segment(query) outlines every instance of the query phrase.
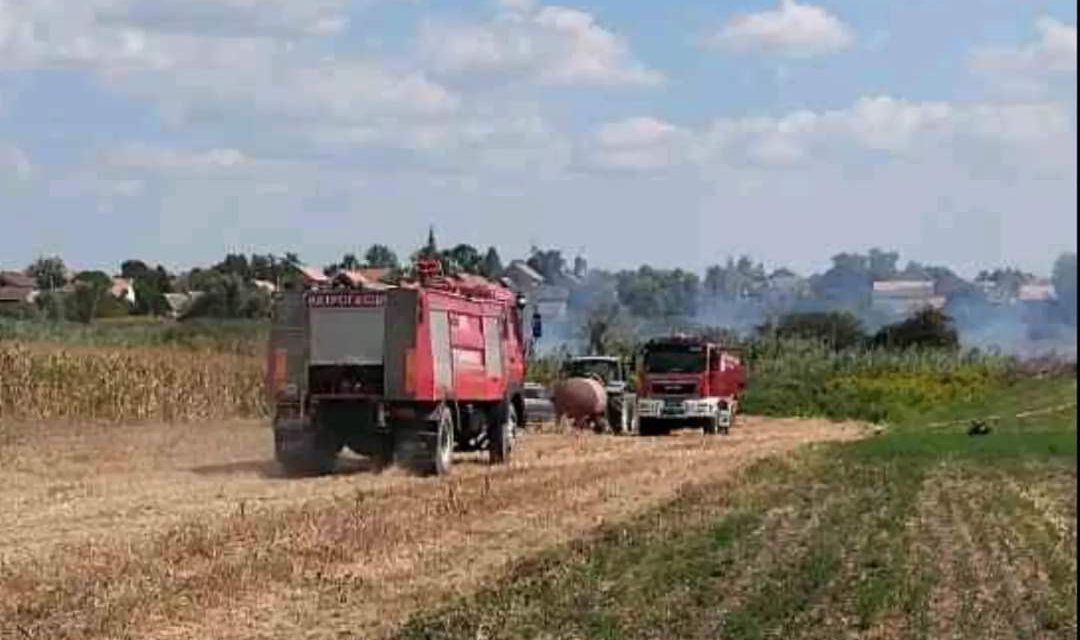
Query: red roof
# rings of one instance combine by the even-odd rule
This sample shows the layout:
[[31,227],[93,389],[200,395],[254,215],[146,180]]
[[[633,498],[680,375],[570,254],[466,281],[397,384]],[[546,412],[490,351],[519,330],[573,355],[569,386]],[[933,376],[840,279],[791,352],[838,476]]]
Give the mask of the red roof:
[[0,287],[35,288],[36,282],[34,277],[19,272],[9,271],[0,271]]
[[0,286],[0,302],[6,303],[17,302],[27,302],[33,291],[30,287],[23,287]]

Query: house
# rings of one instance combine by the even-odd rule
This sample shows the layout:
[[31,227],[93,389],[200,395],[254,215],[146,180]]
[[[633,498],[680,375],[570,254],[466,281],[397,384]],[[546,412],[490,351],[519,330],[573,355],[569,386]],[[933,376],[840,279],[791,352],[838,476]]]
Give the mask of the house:
[[871,305],[874,310],[890,316],[901,317],[910,315],[922,308],[929,307],[936,309],[943,309],[946,301],[944,296],[936,295],[934,282],[930,280],[897,280],[895,281],[877,281],[873,283]]
[[505,276],[509,279],[512,284],[512,288],[516,291],[528,295],[544,283],[544,277],[522,260],[513,260],[507,268]]
[[565,319],[569,308],[570,287],[545,284],[534,289],[532,297],[536,308],[544,319],[558,320]]
[[384,289],[388,287],[385,281],[390,275],[390,269],[372,268],[364,268],[355,270],[343,270],[336,273],[332,279],[333,283],[351,287],[373,289]]
[[275,283],[266,280],[254,279],[253,281],[253,285],[260,290],[272,295],[277,291],[277,287]]
[[125,300],[130,305],[135,305],[136,301],[136,297],[134,287],[131,280],[120,277],[113,277],[110,292],[116,298]]
[[191,300],[189,294],[179,293],[167,293],[163,295],[168,307],[168,317],[177,318],[185,312],[190,304]]
[[10,306],[32,302],[36,296],[36,280],[32,277],[18,272],[0,271],[0,306]]
[[1017,295],[1017,301],[1021,303],[1047,303],[1056,300],[1056,292],[1052,283],[1046,280],[1037,280],[1029,283],[1022,284],[1019,288]]
[[810,289],[808,281],[794,273],[785,269],[779,269],[769,276],[763,289],[756,294],[770,307],[785,307],[793,305],[796,301],[809,295]]

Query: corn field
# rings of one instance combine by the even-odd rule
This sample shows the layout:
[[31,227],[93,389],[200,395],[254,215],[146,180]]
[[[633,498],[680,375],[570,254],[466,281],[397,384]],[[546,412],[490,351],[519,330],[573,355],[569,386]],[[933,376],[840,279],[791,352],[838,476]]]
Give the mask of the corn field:
[[263,416],[267,410],[263,394],[262,362],[255,357],[165,347],[138,348],[73,347],[6,341],[0,343],[0,422],[33,421],[139,422],[154,421],[176,422]]

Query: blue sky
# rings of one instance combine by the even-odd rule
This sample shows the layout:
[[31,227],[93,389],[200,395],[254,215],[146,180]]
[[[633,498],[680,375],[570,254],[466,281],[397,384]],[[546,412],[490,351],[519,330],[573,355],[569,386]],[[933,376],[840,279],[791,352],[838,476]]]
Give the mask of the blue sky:
[[1076,248],[1076,12],[1074,3],[989,0],[958,2],[771,1],[658,3],[641,0],[430,2],[422,0],[170,0],[0,0],[0,267],[20,267],[38,255],[59,253],[76,266],[113,268],[130,256],[179,267],[215,260],[227,251],[295,251],[318,265],[378,241],[408,253],[434,223],[443,242],[498,246],[507,257],[524,254],[532,244],[584,252],[593,264],[616,268],[646,263],[699,269],[739,252],[804,271],[822,268],[834,252],[894,247],[907,259],[953,265],[964,273],[1003,262],[1046,273],[1057,252]]

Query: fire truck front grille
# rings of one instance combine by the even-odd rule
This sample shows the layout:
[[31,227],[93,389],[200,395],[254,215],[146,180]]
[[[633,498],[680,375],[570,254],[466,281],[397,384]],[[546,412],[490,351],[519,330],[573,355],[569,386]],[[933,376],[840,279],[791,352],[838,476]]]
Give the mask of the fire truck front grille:
[[696,383],[692,382],[659,382],[653,384],[651,388],[653,394],[660,396],[685,396],[694,395],[696,388]]
[[382,365],[314,365],[309,368],[309,392],[315,394],[350,394],[383,395],[384,391],[384,373]]

